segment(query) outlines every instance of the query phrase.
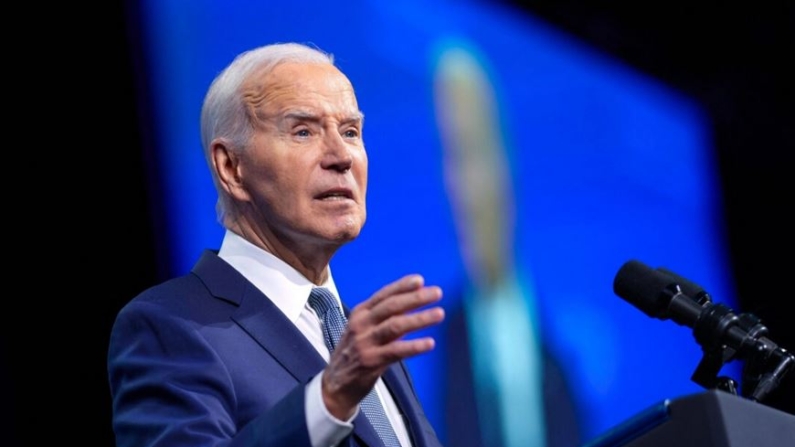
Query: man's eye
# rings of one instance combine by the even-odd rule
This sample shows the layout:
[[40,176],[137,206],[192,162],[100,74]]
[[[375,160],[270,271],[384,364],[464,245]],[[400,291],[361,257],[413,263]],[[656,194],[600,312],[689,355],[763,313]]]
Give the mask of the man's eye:
[[295,134],[296,136],[305,137],[309,136],[310,134],[309,130],[307,129],[302,129],[295,132]]
[[347,138],[356,138],[360,135],[359,134],[358,130],[352,129],[351,129],[344,132],[344,136]]

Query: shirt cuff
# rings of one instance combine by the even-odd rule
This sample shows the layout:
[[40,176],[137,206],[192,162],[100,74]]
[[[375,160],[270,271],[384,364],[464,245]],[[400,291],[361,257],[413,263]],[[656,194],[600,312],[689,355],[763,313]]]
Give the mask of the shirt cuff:
[[359,413],[358,406],[352,417],[346,421],[340,420],[330,414],[323,401],[321,384],[322,384],[323,371],[310,381],[305,390],[305,410],[307,426],[312,447],[332,447],[337,445],[347,436],[353,431],[353,421]]

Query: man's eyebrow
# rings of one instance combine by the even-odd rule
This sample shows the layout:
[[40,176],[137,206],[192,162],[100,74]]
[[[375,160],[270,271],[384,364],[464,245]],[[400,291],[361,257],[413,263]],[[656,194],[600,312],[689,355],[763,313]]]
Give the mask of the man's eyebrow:
[[[321,116],[313,113],[302,111],[290,111],[281,116],[283,120],[306,121],[317,122],[321,120]],[[357,112],[344,117],[340,121],[341,123],[346,124],[357,122],[364,122],[364,114],[361,112]]]
[[308,121],[320,121],[320,116],[312,113],[301,111],[290,111],[281,116],[283,120]]
[[356,123],[363,124],[364,120],[364,114],[361,112],[357,112],[354,114],[350,115],[346,117],[341,120],[341,123],[346,124]]

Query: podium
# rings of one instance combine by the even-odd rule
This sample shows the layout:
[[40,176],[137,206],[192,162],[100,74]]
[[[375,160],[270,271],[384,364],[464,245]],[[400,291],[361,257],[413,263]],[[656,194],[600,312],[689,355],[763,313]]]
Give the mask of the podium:
[[661,447],[665,446],[686,447],[778,447],[795,446],[795,416],[740,396],[716,389],[661,402],[639,413],[586,444],[585,447]]

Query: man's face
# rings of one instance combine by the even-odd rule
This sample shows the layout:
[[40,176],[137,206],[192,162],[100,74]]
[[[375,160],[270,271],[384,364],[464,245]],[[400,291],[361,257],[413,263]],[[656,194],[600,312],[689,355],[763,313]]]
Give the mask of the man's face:
[[249,88],[249,99],[259,120],[251,146],[242,155],[240,173],[251,202],[246,212],[262,233],[270,233],[283,241],[308,246],[316,244],[342,244],[357,237],[366,219],[367,157],[362,138],[363,116],[359,110],[353,88],[348,79],[331,64],[310,64],[286,63],[277,67],[265,79],[254,77],[251,86],[264,82],[264,86]]

